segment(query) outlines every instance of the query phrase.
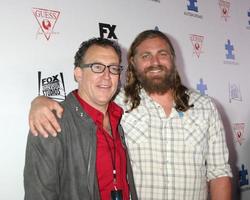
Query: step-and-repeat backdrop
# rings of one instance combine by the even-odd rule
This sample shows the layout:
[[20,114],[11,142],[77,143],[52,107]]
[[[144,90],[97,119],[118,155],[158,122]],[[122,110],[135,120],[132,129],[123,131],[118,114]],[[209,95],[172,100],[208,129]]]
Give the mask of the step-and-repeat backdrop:
[[234,199],[248,200],[250,196],[249,174],[250,170],[250,142],[249,138],[250,126],[250,71],[249,67],[250,49],[250,0],[239,1],[233,0],[184,0],[180,1],[162,0],[74,0],[70,1],[64,0],[28,0],[24,1],[12,0],[0,1],[0,86],[1,90],[0,107],[0,137],[0,200],[15,200],[23,198],[23,172],[26,142],[28,130],[28,116],[31,100],[38,95],[47,95],[61,102],[70,91],[76,87],[73,76],[73,56],[82,41],[92,37],[103,37],[118,41],[121,45],[123,50],[123,64],[126,65],[126,53],[129,46],[137,34],[146,29],[158,29],[168,34],[174,44],[177,54],[177,64],[184,83],[202,94],[211,96],[217,104],[223,120],[226,131],[227,142],[230,150],[230,161],[234,175]]

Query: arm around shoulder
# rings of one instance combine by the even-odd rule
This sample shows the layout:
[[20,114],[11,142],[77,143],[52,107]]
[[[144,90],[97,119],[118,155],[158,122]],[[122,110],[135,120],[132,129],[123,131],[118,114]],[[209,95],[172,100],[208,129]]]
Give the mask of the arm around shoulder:
[[56,136],[57,132],[61,132],[61,129],[55,115],[52,111],[56,111],[55,112],[58,118],[61,118],[63,111],[63,109],[58,102],[47,97],[43,96],[38,96],[40,97],[37,97],[32,101],[30,110],[29,115],[29,124],[31,131],[32,134],[36,136],[38,135],[42,135],[47,138],[49,134]]

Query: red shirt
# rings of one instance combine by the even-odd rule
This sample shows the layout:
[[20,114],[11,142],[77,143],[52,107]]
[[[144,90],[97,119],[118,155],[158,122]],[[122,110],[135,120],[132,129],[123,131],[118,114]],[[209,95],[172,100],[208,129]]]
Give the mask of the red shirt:
[[[111,191],[116,188],[122,190],[123,200],[129,200],[129,189],[127,180],[126,159],[125,149],[124,148],[120,136],[118,132],[118,125],[120,121],[123,111],[118,105],[113,102],[109,103],[108,110],[109,117],[113,138],[103,129],[103,114],[99,111],[91,106],[86,102],[78,95],[77,91],[73,92],[81,105],[83,109],[93,120],[97,126],[97,133],[96,131],[97,138],[96,161],[96,170],[101,200],[111,200]],[[115,160],[116,178],[116,182],[114,185],[113,172],[113,164]],[[115,154],[115,159],[113,158]]]

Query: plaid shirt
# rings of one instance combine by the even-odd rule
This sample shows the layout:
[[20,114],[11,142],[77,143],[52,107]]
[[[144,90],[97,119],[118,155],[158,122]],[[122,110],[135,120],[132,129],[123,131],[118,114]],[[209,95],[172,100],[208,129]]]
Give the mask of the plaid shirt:
[[[177,112],[173,107],[170,116],[166,116],[163,108],[149,97],[143,89],[140,94],[141,100],[140,105],[130,113],[124,113],[121,123],[125,132],[126,142],[128,147],[132,165],[138,197],[142,200],[203,200],[207,199],[207,182],[214,178],[226,176],[232,176],[230,167],[228,164],[228,151],[225,139],[225,133],[217,110],[209,97],[192,92],[190,95],[190,103],[195,105],[186,112]],[[123,103],[124,95],[123,91],[116,97],[116,102],[127,111],[129,107]]]

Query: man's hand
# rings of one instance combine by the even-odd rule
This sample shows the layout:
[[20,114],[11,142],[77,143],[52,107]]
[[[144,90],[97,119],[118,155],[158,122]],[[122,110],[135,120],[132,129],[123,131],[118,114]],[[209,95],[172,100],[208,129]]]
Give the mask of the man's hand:
[[55,115],[52,111],[55,110],[58,118],[61,118],[63,112],[63,108],[59,105],[59,103],[54,100],[50,99],[47,97],[43,96],[39,96],[34,99],[31,104],[31,108],[29,114],[29,124],[32,134],[36,136],[39,134],[45,136],[43,137],[48,137],[48,133],[56,137],[57,133],[61,131],[61,129]]

